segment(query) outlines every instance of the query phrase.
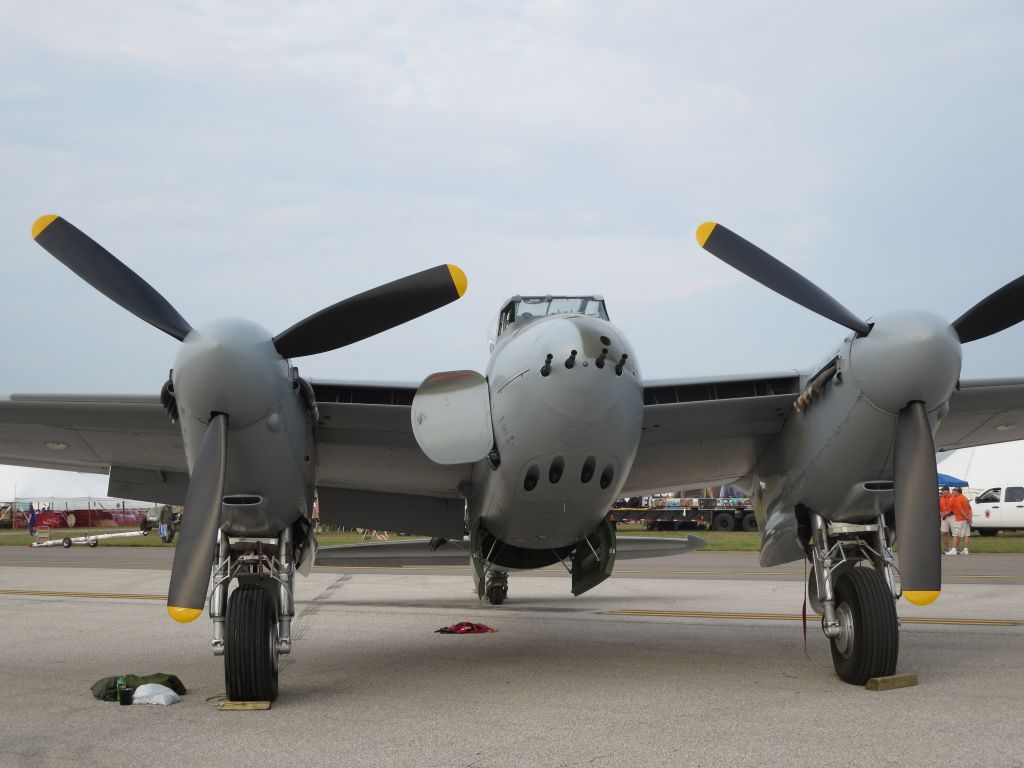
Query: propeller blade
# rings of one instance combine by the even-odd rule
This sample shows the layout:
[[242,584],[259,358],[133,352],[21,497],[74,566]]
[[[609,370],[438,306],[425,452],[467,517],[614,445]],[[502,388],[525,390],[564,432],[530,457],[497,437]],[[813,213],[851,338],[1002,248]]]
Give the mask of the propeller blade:
[[1000,332],[1024,320],[1024,274],[989,295],[966,312],[952,324],[962,343],[968,343]]
[[934,445],[923,402],[914,401],[900,411],[896,429],[894,459],[895,511],[899,548],[899,565],[903,594],[909,601],[917,605],[927,605],[937,598],[941,589],[941,559],[936,465]]
[[697,229],[697,240],[702,247],[724,262],[779,294],[822,316],[863,335],[867,335],[871,329],[868,325],[816,285],[769,254],[725,227],[714,222],[706,222]]
[[387,330],[441,307],[459,298],[465,293],[467,282],[465,274],[456,265],[440,265],[380,286],[337,303],[310,316],[274,337],[275,349],[285,358],[299,357],[330,351],[356,342]]
[[225,479],[227,440],[227,416],[219,414],[212,418],[204,436],[188,488],[181,522],[180,535],[173,561],[167,603],[169,616],[180,622],[190,622],[201,614],[205,603],[217,531],[220,525],[222,501]]
[[46,215],[36,220],[32,228],[33,239],[53,256],[84,280],[113,301],[141,319],[179,340],[183,340],[192,328],[164,297],[113,255],[77,228],[57,215]]

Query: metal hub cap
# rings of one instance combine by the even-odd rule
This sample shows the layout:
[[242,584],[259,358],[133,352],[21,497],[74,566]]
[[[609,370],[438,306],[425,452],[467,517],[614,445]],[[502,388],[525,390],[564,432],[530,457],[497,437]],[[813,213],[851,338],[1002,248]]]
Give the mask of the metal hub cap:
[[836,609],[836,619],[839,626],[839,631],[833,642],[836,649],[844,658],[849,658],[854,646],[854,624],[852,612],[849,605],[844,602],[839,604]]

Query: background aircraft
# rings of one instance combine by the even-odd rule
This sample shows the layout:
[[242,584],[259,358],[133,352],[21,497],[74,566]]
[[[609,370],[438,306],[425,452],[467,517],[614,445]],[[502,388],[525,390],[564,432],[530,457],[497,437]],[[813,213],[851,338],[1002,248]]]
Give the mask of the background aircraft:
[[[856,330],[816,368],[804,372],[644,382],[633,350],[598,296],[519,296],[504,304],[492,327],[492,354],[485,375],[465,370],[430,375],[420,386],[293,380],[310,423],[308,460],[325,522],[461,539],[467,526],[478,593],[499,604],[507,594],[507,570],[571,562],[572,590],[578,595],[608,577],[617,547],[605,515],[613,498],[684,486],[735,483],[750,490],[758,506],[764,565],[807,557],[814,563],[813,604],[823,613],[837,672],[852,683],[895,669],[898,644],[891,511],[906,540],[900,557],[904,588],[922,600],[938,589],[938,539],[932,435],[943,449],[1019,439],[1024,435],[1024,380],[959,382],[959,344],[1016,323],[1017,287],[988,298],[952,325],[920,313],[900,313],[867,322],[840,315]],[[198,486],[213,511],[198,515],[210,525],[218,498],[195,467],[221,466],[223,420],[210,418],[210,428],[180,431],[169,423],[157,398],[18,397],[0,402],[0,462],[110,472],[110,495],[179,503]],[[745,256],[744,270],[792,297],[821,311],[837,312],[821,291],[723,228],[704,226],[697,239],[713,253]],[[247,547],[286,551],[288,534],[242,533]],[[216,644],[223,622],[224,583],[218,577],[211,602]],[[162,398],[167,409],[181,408],[183,395],[175,379]],[[231,567],[230,535],[221,535],[220,563]],[[245,386],[232,380],[226,391],[246,393]],[[268,626],[259,615],[243,627]],[[243,500],[222,499],[226,511]],[[298,547],[299,564],[311,561]]]

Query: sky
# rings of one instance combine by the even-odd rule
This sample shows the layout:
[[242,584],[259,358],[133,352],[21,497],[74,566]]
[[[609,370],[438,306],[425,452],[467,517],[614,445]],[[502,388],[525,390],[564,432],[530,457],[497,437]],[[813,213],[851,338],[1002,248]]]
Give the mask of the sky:
[[[922,308],[953,320],[986,295],[1023,272],[1024,7],[1018,2],[561,2],[138,2],[41,0],[6,6],[0,27],[0,281],[1,392],[158,393],[179,344],[108,301],[31,241],[30,226],[40,214],[59,213],[101,243],[158,289],[193,326],[224,316],[252,318],[273,334],[341,298],[440,263],[456,263],[469,275],[468,295],[451,306],[348,348],[297,361],[309,378],[418,382],[433,371],[486,367],[488,328],[503,300],[512,294],[598,293],[631,343],[647,380],[767,372],[813,366],[843,337],[843,329],[777,296],[700,250],[693,233],[703,220],[721,221],[813,280],[861,317],[899,308]],[[964,347],[963,378],[1024,375],[1022,327]]]

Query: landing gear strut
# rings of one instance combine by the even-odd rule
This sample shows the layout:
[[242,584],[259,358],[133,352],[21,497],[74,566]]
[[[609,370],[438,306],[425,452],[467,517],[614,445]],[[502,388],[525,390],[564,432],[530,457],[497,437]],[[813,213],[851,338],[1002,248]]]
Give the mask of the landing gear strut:
[[[290,529],[286,529],[278,538],[232,537],[221,531],[218,536],[218,557],[213,571],[214,587],[210,600],[210,615],[213,622],[213,653],[224,656],[225,685],[228,699],[234,701],[275,701],[278,694],[278,655],[289,653],[291,648],[290,626],[294,611],[294,590],[295,570]],[[234,578],[238,579],[238,587],[228,596],[229,583]]]
[[822,630],[830,642],[834,666],[841,679],[854,685],[864,685],[870,678],[892,675],[896,668],[899,640],[899,625],[894,602],[899,596],[895,586],[893,558],[882,517],[875,525],[830,524],[816,514],[811,514],[812,533],[811,552],[813,565],[812,584],[808,585],[812,605],[822,616]]

